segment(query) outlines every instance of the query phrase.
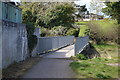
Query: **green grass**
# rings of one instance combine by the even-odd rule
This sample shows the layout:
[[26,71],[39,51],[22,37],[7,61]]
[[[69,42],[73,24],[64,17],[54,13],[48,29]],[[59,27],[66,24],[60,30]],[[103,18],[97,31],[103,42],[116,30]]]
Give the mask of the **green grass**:
[[92,45],[96,48],[116,48],[120,47],[120,46],[116,44],[112,45],[108,44],[94,44]]
[[80,25],[86,25],[88,21],[83,21],[79,22],[75,22],[75,24]]
[[110,59],[98,57],[98,58],[93,59],[89,59],[84,61],[82,61],[86,63],[87,62],[101,63],[118,63],[118,60],[114,59]]
[[105,79],[110,78],[118,78],[118,67],[115,67],[107,65],[103,63],[99,63],[104,61],[94,59],[90,61],[88,60],[83,60],[82,62],[78,62],[76,61],[71,63],[70,65],[73,70],[78,74],[78,78],[101,78]]
[[86,36],[86,34],[85,34],[87,29],[89,28],[85,25],[81,25],[83,26],[80,26],[80,31],[78,36],[81,37],[82,36]]
[[101,28],[102,30],[107,31],[114,27],[116,27],[115,24],[116,23],[118,22],[115,20],[100,20],[98,21],[93,21],[97,23],[101,26]]
[[101,30],[103,33],[104,34],[112,33],[115,28],[117,29],[118,25],[115,24],[118,23],[114,20],[105,21],[107,20],[102,20],[100,21],[96,21],[98,25],[99,25]]
[[110,38],[115,38],[119,35],[117,35],[118,29],[118,25],[116,21],[117,20],[101,20],[97,21],[92,21],[87,23],[89,24],[87,24],[90,29],[95,32],[99,34],[99,37],[104,36]]
[[99,53],[100,53],[101,57],[107,57],[108,55],[114,60],[119,60],[120,56],[118,54],[120,46],[116,44],[111,44],[113,45],[109,44],[102,44],[96,45],[98,44],[93,44],[93,45]]
[[118,26],[117,24],[116,26],[117,21],[115,20],[100,20],[96,21],[87,21],[75,22],[75,25],[79,26],[80,28],[79,36],[86,36],[85,32],[87,31],[85,30],[89,28],[88,24],[92,22],[93,23],[97,24],[96,28],[100,27],[99,28],[101,32],[101,35],[106,35],[113,34],[114,30],[116,30]]
[[[70,64],[70,65],[73,70],[77,73],[77,77],[80,78],[100,78],[104,79],[111,78],[118,78],[118,71],[120,71],[120,69],[118,69],[118,66],[111,66],[106,64],[110,64],[109,63],[114,65],[115,64],[119,62],[118,49],[119,46],[115,44],[102,44],[96,45],[98,44],[93,44],[93,45],[98,52],[100,53],[101,57],[96,58],[92,59],[83,60],[75,59],[77,58],[76,56],[74,60],[78,60],[73,62]],[[111,57],[111,59],[107,58],[106,57],[106,53],[110,55]]]
[[80,22],[75,22],[76,25],[80,27],[80,31],[78,36],[80,37],[85,36],[87,35],[85,34],[87,29],[88,29],[88,26],[86,24],[89,22],[87,21],[82,21]]

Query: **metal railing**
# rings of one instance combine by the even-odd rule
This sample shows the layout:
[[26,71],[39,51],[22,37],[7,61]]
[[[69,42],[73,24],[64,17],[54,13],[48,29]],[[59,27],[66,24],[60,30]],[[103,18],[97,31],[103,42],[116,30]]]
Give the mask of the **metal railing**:
[[81,53],[88,44],[89,40],[89,36],[84,36],[86,37],[77,37],[76,40],[74,50],[75,48],[75,54],[77,54]]
[[42,37],[38,38],[38,42],[36,48],[36,53],[38,54],[43,53],[47,51],[56,49],[69,45],[74,43],[74,36],[64,36],[62,37]]

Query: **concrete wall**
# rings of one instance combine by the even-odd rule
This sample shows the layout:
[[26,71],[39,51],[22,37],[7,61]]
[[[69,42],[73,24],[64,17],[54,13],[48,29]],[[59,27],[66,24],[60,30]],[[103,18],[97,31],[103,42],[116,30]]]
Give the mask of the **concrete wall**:
[[[24,24],[16,23],[11,22],[2,20],[2,21],[0,20],[0,46],[1,44],[0,48],[1,58],[0,56],[1,61],[0,64],[3,64],[0,66],[1,68],[5,68],[7,67],[11,64],[15,62],[18,62],[24,60],[28,57],[28,50],[27,33],[26,28]],[[39,34],[39,29],[36,29],[34,35],[37,35],[38,39],[38,42],[32,53],[32,56],[36,56],[36,55],[44,52],[47,51],[63,47],[70,44],[73,44],[74,40],[74,36],[70,36],[58,37],[41,37],[39,36],[40,32]]]
[[0,20],[0,80],[2,77],[2,24]]
[[22,60],[26,60],[25,59],[27,56],[28,55],[27,52],[28,48],[27,50],[27,36],[26,29],[24,24],[19,24],[7,21],[3,21],[4,20],[0,21],[1,25],[2,24],[1,28],[2,26],[2,38],[0,38],[1,41],[2,39],[2,68],[6,68],[6,67],[14,62],[18,62]]
[[40,28],[35,28],[34,32],[34,36],[35,35],[39,38],[41,33],[40,32]]
[[75,54],[77,54],[81,53],[88,44],[89,40],[89,36],[84,36],[86,37],[78,37],[76,38],[75,47],[74,46],[75,50]]
[[[36,56],[38,53],[38,49],[37,49],[39,45],[38,43],[33,50],[32,52],[32,56]],[[34,35],[38,36],[36,37],[39,38],[40,36],[40,28],[35,28],[34,33]],[[37,43],[39,41],[37,38]]]

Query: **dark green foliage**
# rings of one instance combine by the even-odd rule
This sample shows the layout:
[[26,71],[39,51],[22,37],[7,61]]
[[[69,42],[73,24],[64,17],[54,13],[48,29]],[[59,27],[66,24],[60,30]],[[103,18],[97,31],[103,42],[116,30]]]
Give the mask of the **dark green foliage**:
[[76,15],[77,18],[83,18],[84,16],[83,17],[83,13],[84,15],[87,10],[86,5],[80,6],[81,5],[76,5],[77,8],[76,9],[77,14]]
[[97,78],[108,79],[112,77],[108,75],[98,74],[96,76]]
[[108,15],[112,16],[112,18],[117,20],[119,25],[120,23],[120,8],[119,10],[120,6],[120,1],[116,2],[107,2],[105,3],[107,7],[105,9],[104,7],[102,11]]
[[43,37],[45,37],[49,35],[49,29],[42,27],[41,28],[41,32],[40,36]]
[[70,28],[67,32],[66,35],[78,37],[79,33],[79,29]]
[[40,35],[41,37],[45,37],[46,35],[45,31],[44,33],[43,31]]
[[42,26],[41,31],[41,35],[42,37],[55,36],[66,36],[66,33],[69,28],[70,27],[57,26],[55,26],[51,28],[43,28]]
[[27,10],[23,10],[22,13],[23,24],[24,23],[28,23],[29,22],[31,24],[36,24],[33,22],[35,22],[37,17],[33,15],[31,11]]
[[[38,2],[22,2],[21,5],[19,7],[22,8],[22,18],[23,18],[23,23],[29,22],[35,26],[43,26],[44,25],[44,22],[43,22],[43,16],[44,16],[44,13],[45,11],[44,10],[46,10],[47,7],[44,5],[45,3],[44,2],[43,3],[41,2],[41,3],[38,3]],[[46,4],[46,5],[48,5]]]
[[26,26],[27,34],[28,37],[34,33],[35,28],[30,22],[26,22]]
[[81,60],[86,60],[88,58],[83,54],[77,54],[76,57],[77,58]]
[[69,28],[69,27],[60,26],[56,26],[50,29],[52,30],[50,30],[52,37],[53,35],[56,36],[65,36],[67,31]]
[[31,54],[33,50],[37,43],[37,36],[35,35],[30,35],[28,38],[28,42],[29,54],[30,58],[32,55]]
[[31,54],[33,50],[37,43],[37,36],[35,35],[33,35],[35,27],[31,24],[29,22],[27,23],[26,24],[27,35],[28,41],[28,46],[29,54],[30,58],[32,55]]
[[45,13],[46,14],[44,18],[44,23],[49,27],[58,26],[62,26],[71,27],[74,22],[74,15],[73,17],[74,11],[74,7],[72,5],[65,3],[61,4],[54,5],[54,7],[47,9]]
[[28,22],[28,21],[32,23],[33,24],[35,25],[33,26],[40,26],[45,27],[49,28],[47,27],[62,26],[69,26],[67,27],[72,26],[70,25],[74,23],[74,15],[73,17],[74,12],[74,8],[72,4],[73,3],[61,3],[53,2],[55,3],[49,2],[27,2],[25,3],[21,3],[23,4],[19,7],[22,8],[23,20],[24,23]]

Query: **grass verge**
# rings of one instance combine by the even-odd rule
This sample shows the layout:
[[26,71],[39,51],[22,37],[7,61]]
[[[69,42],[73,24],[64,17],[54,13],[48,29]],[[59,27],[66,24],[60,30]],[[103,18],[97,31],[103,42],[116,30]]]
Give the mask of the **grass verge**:
[[34,65],[42,58],[39,57],[35,57],[33,58],[29,58],[24,61],[23,61],[16,63],[15,63],[11,65],[5,69],[2,70],[3,74],[2,72],[2,77],[5,78],[18,78],[22,76],[23,74],[24,76],[24,73],[28,70]]
[[[99,78],[105,79],[112,78],[118,78],[118,66],[110,66],[103,63],[97,62],[99,61],[93,61],[95,60],[89,61],[85,60],[80,62],[76,61],[72,62],[70,65],[73,70],[78,74],[78,78]],[[81,76],[82,74],[82,77]]]
[[100,53],[101,57],[108,58],[106,57],[111,57],[111,59],[115,60],[119,60],[120,56],[118,53],[119,53],[120,47],[119,45],[114,44],[110,45],[112,44],[102,44],[96,45],[98,44],[93,44],[93,45],[99,53]]
[[[76,60],[70,64],[71,68],[78,74],[77,77],[80,78],[97,78],[106,79],[115,78],[119,78],[118,72],[120,71],[119,67],[118,66],[119,60],[118,49],[119,51],[119,46],[114,44],[115,45],[107,44],[101,44],[97,45],[96,44],[92,45],[94,46],[96,50],[100,53],[101,57],[96,58],[92,59],[82,60],[78,59],[76,55],[76,58],[75,56],[73,60]],[[108,58],[108,56],[111,56],[111,59]]]

